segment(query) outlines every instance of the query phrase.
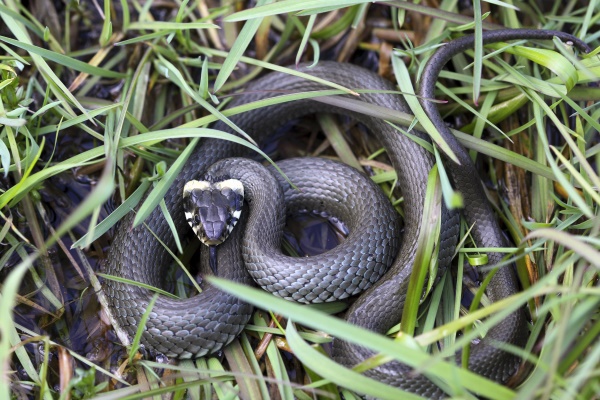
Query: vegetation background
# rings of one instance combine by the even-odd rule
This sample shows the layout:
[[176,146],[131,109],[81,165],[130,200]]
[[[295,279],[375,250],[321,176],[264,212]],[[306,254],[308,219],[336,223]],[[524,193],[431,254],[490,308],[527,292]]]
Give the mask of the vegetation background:
[[[340,311],[343,306],[299,307],[253,291],[223,285],[275,314],[259,310],[243,334],[221,354],[201,360],[164,364],[142,358],[135,344],[130,350],[121,346],[97,297],[100,284],[94,272],[107,250],[120,215],[111,212],[126,198],[133,208],[149,186],[169,184],[169,168],[193,138],[201,137],[231,96],[251,80],[275,67],[323,59],[359,64],[388,78],[418,81],[419,71],[437,44],[470,30],[531,27],[569,31],[597,48],[599,41],[600,1],[431,1],[423,2],[343,0],[261,0],[257,2],[206,0],[106,1],[0,0],[0,157],[2,173],[0,177],[0,272],[2,279],[0,306],[0,398],[258,398],[358,398],[355,393],[385,398],[412,398],[391,388],[361,379],[358,374],[329,363],[325,354],[331,336],[355,336],[383,353],[361,367],[376,365],[388,356],[403,359],[402,349],[417,345],[433,347],[433,362],[465,345],[457,333],[473,325],[483,331],[497,320],[470,321],[460,295],[478,288],[460,283],[470,270],[462,267],[464,259],[477,263],[467,239],[457,254],[457,269],[445,275],[430,296],[411,310],[420,317],[413,340],[388,341],[375,334],[357,330],[326,314]],[[500,219],[516,246],[504,250],[515,257],[523,292],[481,315],[528,306],[532,326],[527,347],[519,351],[528,362],[507,387],[483,379],[470,386],[468,373],[457,366],[445,371],[428,362],[424,367],[432,374],[455,383],[455,397],[475,398],[471,390],[486,398],[591,399],[600,393],[600,332],[598,274],[600,265],[599,88],[588,84],[600,78],[599,56],[577,58],[557,42],[533,45],[515,56],[503,54],[483,58],[481,50],[457,57],[441,76],[438,97],[452,100],[439,106],[444,116],[464,134],[458,137],[474,152]],[[322,116],[298,123],[297,129],[266,150],[276,157],[323,154],[368,169],[402,213],[402,193],[392,189],[395,175],[378,146],[352,122]],[[404,127],[415,125],[412,118],[393,121]],[[175,277],[175,286],[182,286],[186,277]],[[290,314],[298,324],[285,324]]]

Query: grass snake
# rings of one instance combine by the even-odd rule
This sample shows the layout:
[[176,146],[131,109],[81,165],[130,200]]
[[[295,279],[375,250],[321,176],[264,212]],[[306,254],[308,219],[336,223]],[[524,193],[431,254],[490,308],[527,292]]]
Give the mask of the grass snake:
[[[254,110],[234,116],[230,119],[260,143],[285,122],[316,112],[329,112],[351,116],[366,125],[384,146],[398,175],[398,183],[403,188],[405,216],[403,238],[398,251],[393,243],[377,261],[383,264],[393,261],[385,276],[361,294],[348,311],[346,317],[349,322],[382,333],[400,320],[410,273],[413,265],[428,174],[435,162],[431,153],[381,120],[312,100],[301,100]],[[142,343],[154,351],[175,358],[199,357],[219,350],[239,334],[250,318],[253,307],[209,286],[199,295],[181,301],[159,296],[142,335]],[[313,285],[309,275],[294,273],[293,268],[315,268],[303,265],[304,258],[290,260],[289,273],[296,281],[275,271],[276,279],[261,271],[271,268],[263,264],[280,248],[277,236],[285,217],[277,206],[267,206],[268,212],[257,212],[262,215],[272,211],[278,215],[274,221],[247,222],[250,227],[267,234],[270,238],[256,242],[234,234],[218,251],[220,276],[246,284],[253,284],[249,274],[240,266],[240,247],[247,258],[251,258],[255,271],[278,295],[288,298],[299,297],[300,301],[323,301],[322,293],[329,291],[330,299],[351,295],[358,286],[369,287],[379,273],[356,285],[350,280],[327,278],[336,274],[326,273]],[[469,226],[473,225],[472,235],[478,247],[505,247],[505,239],[488,202],[476,170],[468,154],[446,126],[433,102],[435,85],[442,68],[451,57],[474,46],[474,36],[470,35],[449,42],[436,51],[423,70],[419,92],[421,103],[429,117],[459,160],[457,164],[448,159],[444,161],[455,189],[463,194],[465,205],[462,213]],[[148,230],[153,232],[171,249],[175,248],[174,238],[159,208],[146,219],[146,226],[132,228],[133,212],[123,219],[103,268],[106,273],[159,287],[172,257]],[[478,343],[471,346],[469,369],[499,382],[504,382],[515,372],[521,360],[493,346],[494,341],[522,346],[527,336],[526,320],[523,312],[518,311],[509,315]],[[211,165],[226,158],[248,156],[248,149],[237,143],[207,138],[196,148],[164,199],[179,235],[184,238],[190,234],[182,208],[182,189],[186,182],[206,174]],[[152,295],[147,289],[107,279],[104,286],[111,310],[118,323],[133,337]],[[396,90],[393,84],[360,67],[332,62],[319,62],[315,67],[299,66],[298,70],[352,89]],[[232,100],[231,107],[282,94],[322,90],[322,84],[277,72],[250,83],[244,93]],[[422,375],[409,374],[410,370],[400,363],[391,362],[366,372],[368,376],[429,398],[445,397],[445,392]],[[483,33],[483,44],[519,39],[551,39],[555,36],[585,52],[589,51],[588,45],[576,38],[562,32],[539,30],[500,30]],[[440,245],[440,265],[447,265],[452,257],[458,231],[458,219],[455,213],[443,209]],[[491,301],[497,301],[515,293],[518,286],[512,268],[500,268],[489,283],[487,294]],[[352,366],[372,355],[368,350],[340,341],[334,341],[334,359],[345,365]],[[226,160],[212,167],[212,173],[238,174],[258,184],[265,178],[253,178],[254,163]],[[361,101],[405,112],[411,112],[401,95],[379,93],[359,95]],[[379,222],[371,219],[366,223],[373,227],[372,236],[387,243],[395,241],[397,234],[382,229]],[[327,264],[338,258],[346,258],[343,246],[323,254],[319,262]],[[292,161],[291,180],[302,180],[294,174],[307,170],[312,177],[320,174]],[[273,199],[273,193],[256,186],[257,203]],[[332,283],[346,285],[344,289],[334,290],[318,286],[329,279]],[[489,265],[495,265],[501,258],[500,253],[488,253]],[[351,190],[360,194],[358,183],[350,178]],[[358,268],[366,262],[358,249]],[[216,129],[232,132],[225,124],[218,123]],[[319,166],[319,160],[309,159],[318,168],[333,169],[329,166]],[[421,139],[429,140],[425,134],[415,132]],[[397,231],[393,222],[383,222]],[[314,294],[306,285],[321,291]],[[231,167],[234,172],[219,172]]]

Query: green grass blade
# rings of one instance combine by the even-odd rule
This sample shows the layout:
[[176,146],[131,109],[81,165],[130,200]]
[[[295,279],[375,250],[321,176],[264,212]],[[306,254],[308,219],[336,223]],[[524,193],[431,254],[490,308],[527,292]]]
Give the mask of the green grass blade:
[[93,66],[89,64],[61,54],[35,46],[25,42],[23,42],[6,37],[0,35],[0,40],[7,43],[25,50],[31,54],[35,54],[71,69],[93,75],[111,78],[121,78],[125,77],[125,74]]
[[80,247],[80,248],[87,247],[114,226],[128,213],[136,206],[143,197],[151,182],[146,179],[134,192],[131,196],[126,199],[119,207],[97,225],[94,230],[93,235],[89,232],[72,244],[71,248]]
[[178,297],[168,292],[150,285],[145,284],[127,279],[116,276],[104,274],[105,273],[96,273],[96,275],[105,279],[114,281],[116,282],[128,284],[140,287],[154,292],[162,295],[167,296],[173,299],[178,299]]
[[421,106],[417,98],[407,69],[405,65],[397,56],[392,56],[392,63],[397,82],[401,90],[405,95],[405,99],[409,107],[423,129],[447,156],[453,161],[458,163],[456,156],[444,140]]
[[[254,37],[257,30],[262,22],[262,18],[255,18],[246,22],[239,35],[230,50],[214,82],[214,92],[218,92],[227,80],[246,50],[250,42]],[[259,0],[257,3],[257,7],[272,3],[274,0]]]
[[[423,288],[427,277],[431,286],[437,275],[437,255],[433,250],[438,248],[437,244],[441,225],[441,204],[442,196],[437,165],[437,163],[431,170],[428,177],[426,195],[425,194],[423,214],[421,218],[421,228],[417,240],[417,248],[413,265],[413,269],[411,273],[402,315],[401,328],[403,332],[412,336],[414,334],[418,317],[419,307],[423,294],[429,292]],[[432,272],[431,267],[431,262],[436,265]]]
[[141,337],[146,328],[146,323],[149,317],[155,303],[159,296],[159,294],[155,293],[149,302],[144,313],[140,319],[138,328],[134,337],[132,341],[128,356],[129,363],[131,363],[133,359],[139,348],[140,344]]
[[[270,5],[244,10],[225,17],[225,21],[232,22],[247,20],[253,18],[259,18],[274,15],[302,11],[306,11],[314,9],[322,9],[324,4],[322,0],[306,0],[302,1],[290,0],[284,0]],[[369,2],[368,0],[328,0],[327,5],[327,11],[331,10]]]
[[128,29],[131,30],[147,30],[162,31],[167,30],[171,31],[184,30],[188,30],[216,28],[220,28],[219,26],[211,23],[199,22],[180,22],[158,21],[142,21],[144,22],[137,21],[129,24]]
[[338,364],[309,345],[301,338],[296,329],[294,324],[291,320],[287,322],[286,337],[291,348],[302,363],[323,377],[339,385],[355,391],[363,395],[372,396],[382,399],[396,400],[397,399],[423,399],[421,397],[387,385],[367,377],[344,367]]
[[415,368],[421,368],[426,364],[428,373],[441,379],[466,388],[477,388],[478,392],[492,399],[513,399],[515,394],[512,390],[469,371],[461,369],[456,369],[453,363],[438,360],[430,365],[431,357],[422,351],[407,345],[352,325],[346,322],[315,311],[310,307],[296,304],[280,299],[260,290],[233,283],[219,278],[210,277],[208,279],[214,286],[258,307],[271,310],[309,327],[329,333],[338,338],[385,354]]
[[525,238],[525,240],[536,238],[544,238],[560,244],[575,251],[578,255],[585,259],[592,265],[597,268],[600,268],[600,251],[597,250],[592,246],[586,243],[576,236],[568,233],[559,231],[555,229],[546,228],[542,228],[529,233]]

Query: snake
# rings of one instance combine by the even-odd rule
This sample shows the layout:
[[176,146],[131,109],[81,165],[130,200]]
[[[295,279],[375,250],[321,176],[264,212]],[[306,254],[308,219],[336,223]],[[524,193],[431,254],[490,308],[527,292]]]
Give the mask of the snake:
[[[205,176],[225,176],[249,181],[253,198],[247,200],[251,207],[265,206],[262,211],[249,211],[242,219],[247,229],[268,235],[266,239],[234,235],[221,245],[217,254],[219,276],[250,286],[255,280],[240,263],[248,259],[256,279],[265,288],[282,297],[304,302],[336,300],[364,290],[345,314],[346,321],[383,334],[400,319],[417,248],[429,172],[436,161],[431,151],[379,118],[337,106],[332,102],[303,99],[255,109],[231,117],[232,122],[261,144],[286,122],[311,114],[326,112],[348,116],[364,124],[383,146],[397,174],[398,184],[403,189],[405,217],[402,238],[396,246],[397,234],[387,232],[373,216],[366,217],[371,237],[390,244],[374,262],[376,249],[370,253],[347,256],[348,246],[339,246],[320,255],[318,264],[330,272],[313,277],[310,258],[286,258],[278,254],[280,241],[276,238],[286,216],[272,201],[283,192],[294,192],[294,188],[275,172],[271,189],[262,189],[260,184],[268,179],[254,177],[254,171],[263,167],[251,158],[248,148],[236,142],[209,138],[201,140],[163,198],[179,237],[189,237],[191,232],[183,211],[183,190],[186,182]],[[143,345],[155,353],[179,359],[196,358],[219,351],[238,335],[250,319],[254,307],[207,284],[201,293],[186,299],[175,299],[160,295],[149,314],[141,339]],[[441,70],[453,56],[474,47],[476,35],[466,35],[442,45],[429,59],[421,75],[418,93],[421,106],[457,159],[441,155],[454,189],[462,194],[464,201],[462,216],[472,228],[471,234],[476,245],[482,248],[505,247],[506,239],[487,198],[475,167],[468,153],[448,128],[434,103],[436,83]],[[176,249],[174,236],[161,210],[157,207],[142,225],[132,228],[133,212],[125,216],[117,230],[103,268],[107,274],[159,287],[173,258],[167,249]],[[507,316],[471,347],[468,364],[469,370],[504,384],[517,370],[521,362],[518,357],[499,348],[498,342],[523,347],[527,337],[527,320],[524,310],[519,309]],[[358,96],[343,95],[368,104],[410,114],[410,108],[392,83],[361,67],[347,63],[320,61],[315,66],[299,65],[296,70],[354,90],[367,89]],[[111,313],[119,325],[133,338],[154,294],[148,289],[119,280],[106,279],[103,285]],[[248,84],[244,92],[233,99],[229,106],[234,107],[273,97],[281,93],[299,93],[327,89],[322,83],[281,72],[272,72]],[[448,395],[447,390],[402,364],[393,361],[365,372],[367,376],[428,398],[440,398]],[[483,45],[512,40],[550,40],[556,37],[585,53],[591,51],[586,43],[570,34],[558,31],[523,29],[503,29],[481,33]],[[444,208],[441,212],[441,232],[439,244],[439,265],[449,265],[456,244],[459,222],[458,214]],[[513,267],[497,268],[485,292],[493,303],[518,292],[518,284]],[[350,368],[373,355],[369,350],[340,340],[333,340],[333,359]],[[344,279],[333,264],[339,259],[357,259],[360,263],[350,269],[357,270],[364,264],[377,264],[380,273],[358,272],[352,279]],[[329,164],[313,169],[296,160],[288,164],[296,167],[284,171],[294,183],[303,180],[292,169],[310,171],[309,181],[336,167]],[[350,192],[362,193],[365,183],[352,178],[346,183]],[[312,200],[318,206],[331,196],[330,183]],[[488,265],[493,266],[500,262],[503,254],[490,252]],[[287,264],[282,273],[267,263],[284,259]],[[213,128],[234,134],[228,125],[220,122]],[[416,138],[430,142],[426,134],[414,130]],[[392,222],[382,222],[397,232],[401,229]],[[354,215],[345,216],[351,226],[356,226]],[[258,222],[250,221],[253,213],[259,216]],[[354,241],[350,235],[343,244]],[[307,163],[319,165],[314,158]],[[370,199],[373,204],[386,202]]]

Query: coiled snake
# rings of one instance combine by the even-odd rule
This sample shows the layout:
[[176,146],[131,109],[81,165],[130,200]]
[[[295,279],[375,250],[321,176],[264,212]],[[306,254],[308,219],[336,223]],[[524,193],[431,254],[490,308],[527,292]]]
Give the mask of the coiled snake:
[[[398,175],[398,180],[403,190],[406,214],[403,239],[398,255],[392,254],[386,258],[395,260],[384,277],[363,293],[346,314],[349,322],[383,333],[399,320],[414,259],[428,173],[435,162],[433,156],[421,146],[396,131],[383,121],[311,100],[303,100],[255,110],[230,118],[259,143],[286,121],[317,112],[330,112],[349,115],[365,124],[384,146]],[[219,350],[239,334],[249,319],[252,307],[209,286],[199,295],[181,301],[160,296],[150,315],[141,341],[148,347],[170,357],[185,358],[198,357]],[[445,125],[435,105],[426,99],[434,97],[434,88],[440,70],[453,55],[473,47],[474,36],[465,36],[442,47],[432,56],[422,74],[420,89],[421,102],[428,115],[459,160],[460,165],[444,160],[456,190],[462,193],[465,203],[463,216],[473,228],[472,236],[479,247],[503,247],[505,242],[469,156]],[[156,209],[146,221],[147,226],[131,229],[132,213],[124,220],[114,239],[105,267],[106,273],[160,287],[164,267],[170,263],[170,256],[149,231],[153,231],[169,248],[174,249],[172,234],[160,210]],[[522,346],[526,336],[525,318],[522,312],[515,312],[494,328],[470,351],[469,369],[503,383],[515,372],[519,362],[517,358],[496,348],[490,343],[501,342]],[[247,156],[247,148],[228,141],[206,139],[197,147],[164,199],[180,236],[190,234],[182,208],[182,192],[185,182],[203,176],[212,164],[224,158]],[[152,296],[148,290],[107,279],[104,287],[113,314],[124,329],[133,336]],[[232,238],[219,251],[219,276],[247,284],[252,282],[245,270],[234,266],[241,257],[231,249],[242,247],[259,272],[271,268],[264,265],[278,248],[265,250],[269,241]],[[302,65],[299,70],[352,89],[395,90],[395,86],[367,70],[348,64],[321,62],[312,69]],[[248,85],[246,93],[233,100],[232,106],[267,98],[281,92],[292,93],[324,89],[320,84],[283,73],[272,73]],[[422,375],[408,375],[406,366],[392,362],[367,372],[369,376],[427,397],[443,397],[444,392]],[[561,32],[529,30],[502,30],[483,33],[483,44],[516,39],[550,39],[554,36],[572,43],[580,50],[588,53],[589,47],[577,38]],[[511,268],[500,268],[489,284],[487,294],[493,302],[515,293],[518,284]],[[323,300],[316,294],[296,296],[312,278],[304,273],[296,274],[302,284],[287,283],[290,278],[278,273],[278,278],[264,278],[282,297]],[[440,266],[449,262],[456,240],[458,219],[455,214],[443,210]],[[353,366],[370,355],[366,350],[337,340],[334,344],[334,358],[345,365]],[[395,110],[411,112],[398,94],[361,94],[359,100]],[[230,175],[251,175],[252,166],[235,166],[236,162],[226,161],[213,168],[219,175],[222,167],[234,167]],[[262,221],[257,229],[270,235],[280,228],[281,220],[273,222]],[[331,263],[337,258],[345,258],[343,247],[323,254],[320,262]],[[290,268],[313,268],[303,265],[305,259],[292,259]],[[329,290],[335,298],[336,289],[322,289],[321,283],[329,278],[322,278],[312,286],[323,292]],[[496,264],[502,256],[497,253],[489,253],[490,266]],[[389,235],[375,227],[372,236]],[[355,292],[351,289],[341,291],[343,297]],[[223,124],[218,124],[217,129],[232,131]],[[268,200],[273,197],[265,192],[260,195]],[[360,192],[359,187],[350,187],[355,192]],[[342,279],[328,279],[338,284]],[[273,246],[278,247],[277,239],[273,239]],[[423,134],[417,133],[423,140],[428,138]],[[253,207],[260,202],[252,200]]]

